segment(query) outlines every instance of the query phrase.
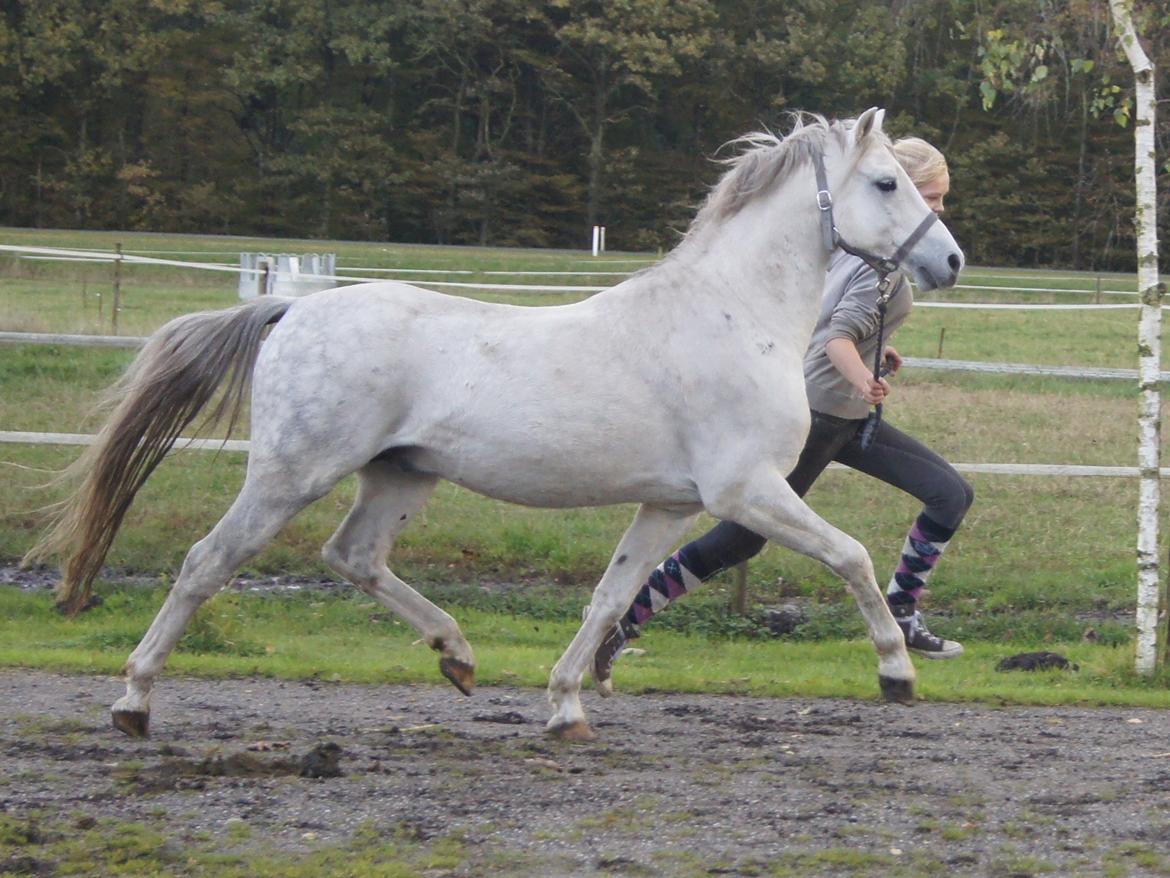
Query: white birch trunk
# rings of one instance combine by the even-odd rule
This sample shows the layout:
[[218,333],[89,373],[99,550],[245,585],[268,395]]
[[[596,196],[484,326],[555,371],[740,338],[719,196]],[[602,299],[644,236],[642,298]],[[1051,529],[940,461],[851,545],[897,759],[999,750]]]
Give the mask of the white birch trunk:
[[1132,21],[1132,0],[1109,0],[1119,41],[1134,71],[1136,84],[1135,105],[1135,165],[1136,203],[1135,226],[1137,241],[1138,283],[1142,305],[1139,326],[1139,455],[1140,479],[1137,550],[1137,596],[1135,669],[1140,675],[1153,675],[1157,664],[1157,626],[1160,591],[1158,539],[1160,440],[1160,391],[1159,384],[1162,287],[1159,283],[1156,210],[1155,99],[1154,67],[1142,48]]

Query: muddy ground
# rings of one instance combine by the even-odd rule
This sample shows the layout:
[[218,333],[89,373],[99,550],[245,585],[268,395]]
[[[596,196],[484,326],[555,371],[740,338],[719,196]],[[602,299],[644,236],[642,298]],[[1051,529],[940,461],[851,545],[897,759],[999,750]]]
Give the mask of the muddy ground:
[[375,826],[419,840],[459,837],[466,860],[435,875],[479,875],[483,864],[515,863],[514,875],[757,875],[792,867],[782,874],[1170,875],[1170,719],[1165,712],[1135,709],[1022,708],[926,703],[907,708],[868,702],[658,694],[585,699],[600,742],[571,745],[548,740],[542,731],[547,712],[543,691],[484,687],[467,699],[441,686],[374,686],[251,679],[208,681],[168,676],[156,688],[150,740],[130,739],[109,728],[107,707],[123,690],[116,679],[6,669],[0,672],[1,814],[52,813],[155,822],[161,813],[179,837],[218,836],[247,825],[251,838],[292,851],[345,842],[359,826]]

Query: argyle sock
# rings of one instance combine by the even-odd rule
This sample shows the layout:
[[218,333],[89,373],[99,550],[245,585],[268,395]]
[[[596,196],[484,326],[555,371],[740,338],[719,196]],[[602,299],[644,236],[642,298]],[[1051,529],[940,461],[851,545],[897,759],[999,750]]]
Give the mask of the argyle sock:
[[955,529],[942,526],[921,512],[910,530],[903,547],[899,563],[887,587],[887,599],[891,605],[916,603],[948,542],[954,535]]
[[677,599],[702,582],[704,578],[695,568],[700,566],[685,546],[659,565],[650,575],[638,593],[624,617],[626,622],[637,628]]

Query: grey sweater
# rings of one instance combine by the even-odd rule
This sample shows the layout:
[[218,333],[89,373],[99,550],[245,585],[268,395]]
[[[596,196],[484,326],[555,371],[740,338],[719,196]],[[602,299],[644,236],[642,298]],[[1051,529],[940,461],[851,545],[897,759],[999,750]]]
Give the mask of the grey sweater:
[[[838,250],[832,257],[827,271],[820,315],[804,360],[804,370],[810,409],[843,418],[866,418],[870,408],[828,358],[825,346],[833,338],[846,338],[854,343],[867,366],[873,363],[877,345],[878,315],[877,273],[857,257]],[[883,344],[888,344],[894,332],[908,316],[913,303],[912,289],[900,273],[891,277],[893,291],[887,306]]]

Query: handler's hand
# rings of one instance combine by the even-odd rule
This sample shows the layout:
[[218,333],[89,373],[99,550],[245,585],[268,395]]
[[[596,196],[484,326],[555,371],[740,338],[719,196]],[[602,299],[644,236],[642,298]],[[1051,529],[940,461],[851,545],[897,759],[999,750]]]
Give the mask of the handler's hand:
[[883,364],[887,374],[894,377],[903,364],[903,358],[893,347],[888,345],[884,347],[883,356]]
[[881,403],[890,392],[891,388],[885,378],[875,380],[871,374],[866,379],[864,386],[858,388],[863,399],[872,406]]

